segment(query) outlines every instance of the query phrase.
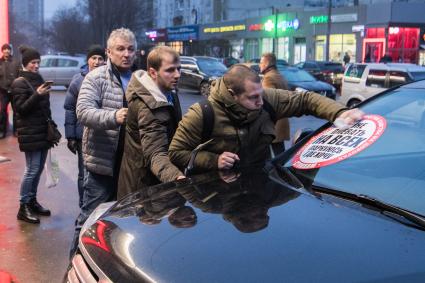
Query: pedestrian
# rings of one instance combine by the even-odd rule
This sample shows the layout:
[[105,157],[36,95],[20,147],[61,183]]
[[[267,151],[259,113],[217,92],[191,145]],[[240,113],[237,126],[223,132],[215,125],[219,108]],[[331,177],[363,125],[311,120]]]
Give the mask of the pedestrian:
[[118,199],[141,188],[159,183],[172,181],[180,178],[184,178],[184,174],[170,162],[168,155],[168,148],[181,117],[180,103],[176,91],[178,81],[180,77],[180,63],[179,54],[169,46],[158,46],[149,53],[147,60],[148,71],[139,70],[133,74],[126,92],[126,96],[128,103],[128,108],[124,154],[121,166],[118,190]]
[[69,256],[74,254],[77,248],[79,231],[87,218],[99,204],[116,199],[117,187],[120,166],[123,152],[125,132],[125,123],[127,115],[127,102],[125,96],[125,91],[132,75],[131,69],[134,62],[137,45],[134,33],[127,28],[120,28],[112,31],[107,41],[107,53],[108,59],[106,65],[99,67],[88,73],[83,81],[77,100],[77,118],[84,127],[82,147],[85,171],[83,188],[84,192],[83,202],[79,216],[77,217],[74,238]]
[[[263,75],[262,86],[264,88],[271,88],[278,89],[289,90],[287,81],[283,77],[279,72],[276,66],[276,56],[272,53],[266,53],[261,56],[259,67],[260,67],[260,71]],[[276,137],[272,143],[272,148],[275,155],[277,155],[285,150],[285,140],[290,140],[290,127],[288,118],[283,118],[276,121],[275,127],[275,131]]]
[[[14,59],[12,55],[12,47],[6,43],[1,46],[2,57],[0,59],[0,139],[5,138],[7,133],[8,127],[8,105],[12,102],[11,91],[11,86],[14,79],[18,77],[19,69],[19,64]],[[13,132],[16,133],[15,125],[16,114],[13,111]]]
[[285,117],[299,116],[307,114],[332,121],[339,117],[345,120],[347,124],[352,124],[361,118],[363,114],[359,109],[353,109],[349,110],[341,104],[313,92],[303,92],[297,93],[289,91],[273,89],[263,89],[258,75],[247,66],[236,64],[227,71],[223,77],[213,82],[208,100],[212,108],[215,118],[210,136],[205,139],[203,135],[203,113],[200,104],[193,104],[180,122],[169,148],[170,160],[180,168],[187,166],[190,159],[191,151],[207,139],[213,139],[208,145],[197,154],[193,164],[199,173],[219,169],[231,169],[237,163],[240,167],[249,166],[262,166],[270,156],[269,146],[275,137],[273,115],[278,119]]
[[23,70],[19,72],[19,77],[14,80],[11,87],[14,108],[16,112],[16,127],[19,146],[20,150],[25,153],[26,167],[20,189],[20,207],[16,218],[31,223],[40,223],[38,215],[50,216],[51,212],[39,204],[37,200],[37,189],[47,156],[48,150],[54,145],[47,140],[47,119],[51,119],[51,114],[49,98],[50,84],[46,84],[39,73],[40,55],[38,51],[30,47],[22,46],[19,49],[22,55],[22,62]]
[[392,58],[389,53],[386,53],[379,61],[379,63],[390,63],[392,62]]
[[351,59],[348,53],[349,52],[345,52],[345,56],[344,54],[343,61],[345,66],[349,63]]
[[79,206],[81,209],[83,198],[83,189],[84,171],[82,151],[82,143],[83,127],[76,117],[76,105],[79,92],[83,81],[88,72],[93,70],[98,67],[104,65],[105,57],[105,49],[99,45],[94,45],[89,48],[86,58],[88,68],[82,69],[80,73],[76,74],[71,81],[67,91],[64,104],[65,114],[65,136],[68,142],[67,144],[68,148],[73,154],[77,154],[78,158],[78,182]]

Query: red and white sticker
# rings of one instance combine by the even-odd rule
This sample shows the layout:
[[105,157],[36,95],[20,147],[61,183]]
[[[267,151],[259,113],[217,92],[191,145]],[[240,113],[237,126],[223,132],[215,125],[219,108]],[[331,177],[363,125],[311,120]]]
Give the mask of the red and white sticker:
[[365,115],[363,120],[358,122],[349,128],[344,130],[339,129],[334,126],[327,129],[313,137],[298,151],[293,159],[292,167],[299,169],[313,169],[318,168],[339,162],[348,158],[362,151],[374,143],[384,132],[387,125],[384,117],[377,115]]

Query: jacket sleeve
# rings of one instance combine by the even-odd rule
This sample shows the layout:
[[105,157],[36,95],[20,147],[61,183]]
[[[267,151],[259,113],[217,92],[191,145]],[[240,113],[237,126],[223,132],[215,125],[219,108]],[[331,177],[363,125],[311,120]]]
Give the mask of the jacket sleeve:
[[[191,153],[196,147],[202,143],[202,132],[203,122],[202,111],[199,104],[193,104],[180,122],[169,148],[169,155],[172,162],[182,169],[188,165]],[[194,166],[195,169],[206,170],[216,170],[218,167],[218,160],[219,154],[203,150],[198,153],[195,159]]]
[[104,130],[111,129],[116,129],[119,125],[116,120],[115,116],[116,110],[102,109],[102,95],[101,80],[95,77],[90,75],[93,73],[89,73],[84,79],[78,96],[77,103],[77,117],[81,124],[90,128],[100,129]]
[[[141,101],[138,113],[138,124],[143,157],[145,162],[149,167],[152,173],[162,182],[174,181],[179,176],[183,176],[179,169],[173,164],[171,162],[168,155],[168,140],[167,125],[170,121],[163,121],[157,118],[153,112]],[[157,112],[162,110],[153,110]]]
[[40,104],[38,104],[42,96],[37,94],[36,90],[32,88],[26,83],[17,79],[12,83],[12,94],[14,106],[14,110],[18,113],[23,116],[27,115],[33,111]]
[[333,100],[313,92],[297,92],[273,89],[267,89],[265,92],[265,97],[275,110],[277,119],[295,116],[299,117],[303,115],[310,115],[333,122],[341,113],[348,109],[348,108]]
[[[67,90],[64,104],[65,114],[65,135],[66,139],[76,139],[76,127],[77,119],[76,110],[76,106],[78,95],[80,84],[79,77],[75,76],[71,82]],[[82,76],[79,73],[78,76]]]

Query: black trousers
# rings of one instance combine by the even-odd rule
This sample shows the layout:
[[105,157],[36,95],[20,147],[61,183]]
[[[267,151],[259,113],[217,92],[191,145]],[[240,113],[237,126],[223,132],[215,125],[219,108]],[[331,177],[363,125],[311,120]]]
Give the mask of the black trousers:
[[[11,104],[13,109],[12,99],[12,95],[6,91],[2,89],[0,89],[0,137],[5,136],[8,130],[9,119],[8,111],[8,107],[9,103]],[[13,111],[13,130],[15,133],[15,128],[16,122],[15,114]]]

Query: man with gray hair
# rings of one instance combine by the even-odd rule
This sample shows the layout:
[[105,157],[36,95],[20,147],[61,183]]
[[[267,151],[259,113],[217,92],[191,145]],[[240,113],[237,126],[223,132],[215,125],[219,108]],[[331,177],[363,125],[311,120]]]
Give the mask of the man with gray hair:
[[73,245],[71,249],[71,256],[75,253],[78,243],[78,237],[81,227],[88,217],[99,204],[116,199],[118,177],[124,145],[125,125],[127,114],[127,102],[125,96],[125,91],[131,77],[137,44],[133,32],[128,29],[121,28],[112,31],[107,41],[107,53],[108,57],[107,64],[97,68],[87,74],[82,84],[77,101],[77,118],[84,127],[82,148],[84,161],[85,175],[83,186],[83,202],[80,214],[77,219]]

